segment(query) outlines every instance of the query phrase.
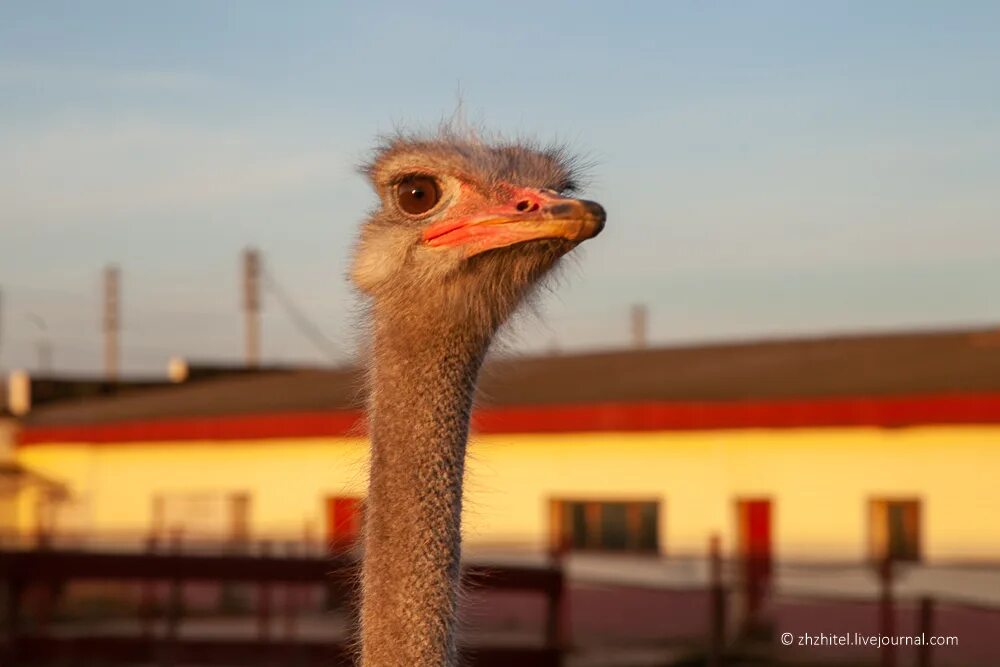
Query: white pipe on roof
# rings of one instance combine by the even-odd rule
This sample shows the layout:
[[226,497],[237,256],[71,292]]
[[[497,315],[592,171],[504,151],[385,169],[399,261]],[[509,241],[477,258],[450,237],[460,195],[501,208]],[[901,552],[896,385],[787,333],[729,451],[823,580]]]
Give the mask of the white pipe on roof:
[[16,416],[22,416],[31,410],[32,397],[31,388],[31,379],[29,373],[23,370],[15,370],[10,373],[8,377],[7,398],[7,407],[10,412]]

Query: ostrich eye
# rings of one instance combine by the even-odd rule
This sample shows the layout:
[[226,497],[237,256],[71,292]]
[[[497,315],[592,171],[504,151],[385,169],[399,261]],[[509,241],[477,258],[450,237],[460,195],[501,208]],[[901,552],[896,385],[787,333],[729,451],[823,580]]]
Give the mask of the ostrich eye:
[[440,191],[437,183],[433,178],[425,176],[409,176],[396,185],[396,197],[399,207],[406,213],[412,215],[420,215],[432,209],[440,199]]

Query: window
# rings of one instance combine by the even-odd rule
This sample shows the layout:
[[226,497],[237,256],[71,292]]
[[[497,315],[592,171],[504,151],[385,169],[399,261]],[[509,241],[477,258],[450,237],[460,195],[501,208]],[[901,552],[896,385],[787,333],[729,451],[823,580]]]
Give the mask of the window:
[[869,506],[869,533],[870,553],[873,559],[878,560],[887,559],[905,561],[917,561],[921,560],[920,527],[921,504],[918,499],[875,498],[871,500]]
[[228,493],[221,491],[184,491],[159,493],[153,496],[151,527],[151,535],[165,542],[174,540],[193,541],[224,541],[233,545],[246,545],[250,538],[250,519],[252,503],[251,493],[243,492]]
[[250,519],[251,497],[249,493],[234,493],[229,496],[229,539],[233,544],[242,546],[248,544],[250,539]]
[[550,506],[550,539],[552,550],[559,551],[655,552],[659,551],[658,527],[659,523],[659,501],[552,500]]

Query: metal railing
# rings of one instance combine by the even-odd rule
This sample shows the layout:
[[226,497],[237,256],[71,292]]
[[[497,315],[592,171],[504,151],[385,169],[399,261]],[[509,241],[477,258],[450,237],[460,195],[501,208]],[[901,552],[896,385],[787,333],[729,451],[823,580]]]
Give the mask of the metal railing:
[[[746,656],[765,656],[770,663],[867,663],[884,667],[1000,665],[1000,563],[903,564],[899,563],[774,561],[723,558],[718,540],[711,540],[707,554],[668,557],[618,554],[548,554],[515,545],[468,548],[461,635],[473,664],[560,664],[565,656],[640,648],[662,650],[663,663],[692,656],[717,667]],[[357,595],[357,552],[330,553],[314,542],[288,540],[224,541],[175,535],[168,541],[108,534],[51,539],[7,540],[0,545],[0,581],[3,585],[1,664],[89,664],[99,659],[108,664],[349,664]],[[851,635],[955,636],[958,646],[799,645],[805,635]],[[797,640],[789,646],[782,639],[787,633]]]

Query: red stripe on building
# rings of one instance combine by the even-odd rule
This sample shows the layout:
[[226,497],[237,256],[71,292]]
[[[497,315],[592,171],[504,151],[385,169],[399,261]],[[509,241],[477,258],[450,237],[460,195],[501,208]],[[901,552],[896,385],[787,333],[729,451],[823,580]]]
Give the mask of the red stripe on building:
[[[892,428],[941,424],[1000,424],[1000,394],[734,402],[658,402],[531,406],[480,409],[473,416],[473,429],[480,434],[634,431],[678,431],[757,428],[870,427]],[[93,443],[210,440],[245,440],[275,438],[340,437],[361,436],[364,432],[363,414],[353,411],[293,412],[273,414],[234,415],[219,417],[133,421],[44,427],[26,426],[17,438],[20,445],[59,442],[88,442]]]
[[18,437],[18,445],[60,442],[119,443],[128,442],[215,440],[245,440],[275,438],[302,438],[330,436],[360,436],[364,435],[363,414],[351,411],[331,411],[322,413],[296,412],[268,414],[234,415],[206,418],[191,418],[110,422],[106,423],[56,426],[28,426],[22,429]]
[[533,407],[482,410],[475,415],[474,422],[479,432],[488,433],[602,431],[712,430],[719,429],[832,427],[864,426],[894,428],[918,425],[1000,423],[1000,394],[985,395],[935,396],[734,402],[679,402],[619,403]]

